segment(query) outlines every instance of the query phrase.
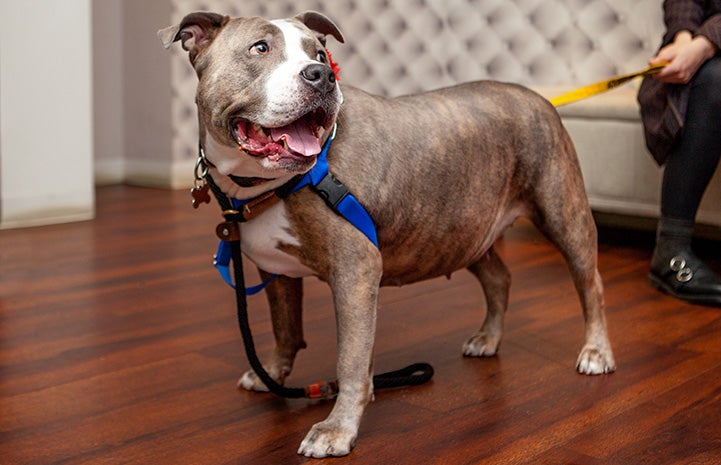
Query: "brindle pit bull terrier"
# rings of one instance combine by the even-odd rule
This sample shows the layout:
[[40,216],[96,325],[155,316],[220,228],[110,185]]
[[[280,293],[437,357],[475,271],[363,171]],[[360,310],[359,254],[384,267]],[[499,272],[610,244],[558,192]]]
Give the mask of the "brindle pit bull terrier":
[[[232,18],[211,13],[191,13],[177,25],[158,32],[166,48],[179,39],[199,77],[197,100],[201,140],[214,182],[231,198],[252,199],[285,185],[299,174],[309,171],[337,122],[337,134],[327,158],[331,171],[367,209],[377,228],[378,248],[360,231],[334,212],[310,188],[287,196],[241,227],[241,250],[262,272],[282,275],[267,287],[277,347],[265,367],[280,384],[289,375],[298,349],[305,348],[301,319],[302,277],[316,276],[330,285],[336,309],[338,350],[337,369],[339,393],[329,418],[313,426],[300,446],[299,454],[316,457],[347,455],[354,445],[364,408],[373,399],[373,351],[379,286],[407,284],[468,269],[478,278],[486,294],[487,315],[480,329],[463,344],[465,356],[493,356],[499,347],[511,276],[492,245],[519,216],[527,216],[557,246],[567,262],[581,301],[585,323],[585,342],[578,357],[577,371],[591,375],[614,372],[615,364],[606,330],[602,283],[597,267],[597,234],[586,197],[575,149],[553,106],[537,94],[520,86],[488,81],[469,83],[426,93],[389,99],[371,95],[357,89],[338,85],[325,48],[327,34],[343,43],[343,37],[334,23],[319,13],[307,12],[290,19]],[[238,383],[246,389],[261,391],[266,389],[253,372],[247,372]]]

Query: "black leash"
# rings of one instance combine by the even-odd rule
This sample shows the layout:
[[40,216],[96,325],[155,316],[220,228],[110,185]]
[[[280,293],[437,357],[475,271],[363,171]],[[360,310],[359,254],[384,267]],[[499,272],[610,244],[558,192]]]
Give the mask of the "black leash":
[[[327,382],[323,381],[310,385],[304,388],[291,388],[278,384],[267,372],[260,361],[256,353],[252,334],[249,324],[247,301],[245,293],[245,286],[242,267],[242,259],[239,241],[233,240],[231,244],[233,259],[234,276],[236,285],[236,298],[238,322],[250,366],[271,392],[281,397],[290,398],[321,398],[330,399],[336,396],[338,392],[338,383],[334,381]],[[417,363],[402,369],[373,376],[374,389],[383,389],[406,386],[419,385],[429,381],[434,373],[432,366],[425,363]]]
[[[238,322],[249,364],[256,374],[271,392],[281,397],[289,398],[332,399],[338,394],[338,381],[321,381],[303,388],[291,388],[278,384],[267,372],[260,361],[256,352],[251,329],[249,324],[247,298],[243,269],[240,241],[240,228],[239,223],[246,221],[242,213],[234,209],[232,203],[224,193],[219,189],[205,169],[202,177],[205,184],[194,188],[192,192],[195,201],[197,192],[210,188],[223,211],[223,215],[226,221],[218,225],[216,232],[219,238],[229,243],[231,248],[235,289]],[[402,369],[373,376],[374,389],[385,389],[406,386],[420,385],[430,380],[434,373],[433,367],[426,363],[416,363]],[[198,165],[204,164],[202,149]],[[280,188],[282,192],[287,192],[291,189],[286,186]]]

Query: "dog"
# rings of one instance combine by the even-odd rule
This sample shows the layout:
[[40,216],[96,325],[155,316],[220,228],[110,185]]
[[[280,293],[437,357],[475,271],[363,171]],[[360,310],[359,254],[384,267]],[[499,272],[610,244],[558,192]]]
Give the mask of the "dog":
[[[316,276],[329,284],[335,305],[338,349],[337,366],[339,393],[329,417],[313,426],[301,444],[298,453],[309,457],[346,456],[354,446],[364,409],[373,397],[373,354],[379,286],[409,284],[467,269],[478,278],[486,294],[487,312],[482,327],[463,344],[464,356],[487,357],[497,354],[509,295],[510,273],[494,249],[494,243],[517,218],[527,216],[560,251],[566,261],[579,296],[585,322],[585,341],[577,360],[577,372],[590,375],[613,372],[615,364],[606,329],[602,280],[597,268],[597,233],[588,203],[574,146],[554,107],[541,96],[519,85],[489,81],[473,82],[419,94],[387,99],[338,83],[326,46],[327,36],[345,42],[337,26],[323,14],[310,11],[288,19],[232,18],[209,12],[190,13],[179,24],[157,32],[166,49],[179,40],[199,78],[196,98],[201,142],[213,181],[229,197],[248,201],[279,189],[315,166],[322,148],[337,131],[326,158],[331,171],[367,211],[375,225],[378,246],[310,189],[299,190],[268,206],[255,219],[241,224],[241,247],[244,255],[257,265],[263,276],[280,275],[267,286],[276,346],[265,366],[272,378],[282,384],[290,373],[297,352],[305,347],[301,319],[302,277]],[[251,370],[238,383],[246,389],[261,391],[267,389]]]

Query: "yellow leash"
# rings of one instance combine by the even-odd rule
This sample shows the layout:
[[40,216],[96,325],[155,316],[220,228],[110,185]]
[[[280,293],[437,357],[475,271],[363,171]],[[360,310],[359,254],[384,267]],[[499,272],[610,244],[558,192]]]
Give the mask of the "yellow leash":
[[659,72],[668,63],[661,63],[661,64],[650,66],[642,70],[628,74],[617,76],[608,80],[602,81],[579,88],[550,99],[550,102],[556,107],[564,105],[587,98],[617,87],[637,77],[650,75]]

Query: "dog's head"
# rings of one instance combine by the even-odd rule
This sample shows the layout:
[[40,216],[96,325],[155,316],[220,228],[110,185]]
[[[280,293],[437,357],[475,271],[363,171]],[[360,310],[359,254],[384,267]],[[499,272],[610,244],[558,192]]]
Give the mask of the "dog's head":
[[196,98],[202,142],[209,160],[220,175],[229,179],[216,180],[226,193],[233,196],[238,187],[245,188],[306,172],[312,167],[335,122],[342,100],[342,95],[325,46],[325,36],[330,35],[343,43],[343,36],[333,22],[318,12],[307,12],[293,18],[270,21],[260,18],[231,18],[214,13],[198,12],[187,15],[178,25],[158,31],[158,35],[167,49],[174,41],[181,41],[199,78]]

